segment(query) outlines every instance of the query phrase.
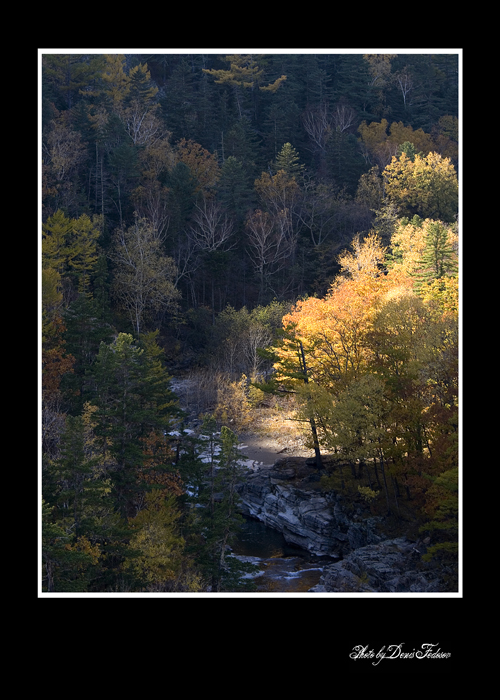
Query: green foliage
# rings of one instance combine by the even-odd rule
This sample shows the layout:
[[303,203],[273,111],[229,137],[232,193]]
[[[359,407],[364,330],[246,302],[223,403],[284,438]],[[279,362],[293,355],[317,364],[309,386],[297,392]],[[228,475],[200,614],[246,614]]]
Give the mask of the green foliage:
[[276,171],[283,170],[287,176],[295,178],[303,172],[305,166],[300,161],[299,155],[296,149],[289,143],[285,143],[277,156],[275,163],[275,167]]
[[427,234],[425,240],[425,247],[420,260],[421,269],[416,275],[417,289],[421,289],[423,285],[439,280],[450,274],[456,274],[458,270],[457,258],[449,241],[448,230],[441,222],[437,221],[432,223],[428,226]]
[[137,470],[143,465],[144,458],[141,441],[153,431],[166,431],[173,417],[179,414],[169,383],[170,379],[155,352],[151,349],[152,341],[146,337],[145,348],[139,347],[130,334],[120,333],[114,342],[109,345],[102,343],[92,371],[93,392],[92,403],[97,407],[96,418],[96,432],[114,464],[111,478],[120,512],[127,516],[134,512],[134,501],[142,488]]
[[375,499],[376,499],[380,492],[375,491],[368,487],[358,486],[358,491],[363,499],[368,503],[371,503]]
[[198,533],[197,540],[191,546],[196,561],[212,592],[252,590],[252,583],[243,578],[244,574],[255,571],[255,567],[240,561],[230,554],[230,546],[242,524],[243,520],[239,507],[240,499],[237,490],[237,486],[242,477],[241,453],[237,448],[238,440],[237,435],[226,426],[222,426],[221,431],[217,433],[217,419],[212,415],[204,415],[199,437],[190,465],[187,459],[189,479],[193,489],[192,500],[198,505],[192,530]]

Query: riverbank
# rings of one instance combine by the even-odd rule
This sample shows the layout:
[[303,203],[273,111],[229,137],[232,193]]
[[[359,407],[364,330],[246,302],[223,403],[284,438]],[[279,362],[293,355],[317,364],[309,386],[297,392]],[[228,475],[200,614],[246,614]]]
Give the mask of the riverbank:
[[[254,553],[248,553],[244,542],[245,534],[234,550],[235,556],[252,557],[259,564],[258,591],[328,593],[343,592],[362,593],[385,592],[439,592],[447,590],[436,567],[421,560],[426,550],[418,538],[418,519],[411,509],[411,503],[398,503],[399,514],[388,515],[382,499],[369,505],[358,492],[359,476],[346,467],[337,485],[323,490],[321,478],[323,474],[337,474],[338,469],[331,473],[326,457],[324,470],[318,470],[314,462],[314,452],[306,446],[306,437],[297,423],[284,411],[256,409],[251,426],[237,432],[243,464],[248,470],[240,487],[241,511],[247,519],[247,529],[259,532]],[[285,547],[296,549],[286,555],[282,546],[271,556],[267,555],[265,539],[281,537]],[[176,383],[175,389],[185,400],[193,390],[193,386],[181,381]],[[191,410],[193,426],[199,425],[199,417]]]

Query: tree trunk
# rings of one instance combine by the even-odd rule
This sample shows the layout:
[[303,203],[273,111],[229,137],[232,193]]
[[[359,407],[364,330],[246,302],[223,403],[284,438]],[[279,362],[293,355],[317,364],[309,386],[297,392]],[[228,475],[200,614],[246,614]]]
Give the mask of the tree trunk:
[[[322,456],[321,455],[319,441],[317,433],[317,429],[315,421],[313,417],[311,417],[310,420],[311,429],[313,438],[313,442],[316,460],[316,464],[319,469],[323,468]],[[304,378],[304,382],[307,384],[309,380],[308,377],[304,351],[302,342],[299,341],[299,344],[301,356],[301,361],[303,370]]]

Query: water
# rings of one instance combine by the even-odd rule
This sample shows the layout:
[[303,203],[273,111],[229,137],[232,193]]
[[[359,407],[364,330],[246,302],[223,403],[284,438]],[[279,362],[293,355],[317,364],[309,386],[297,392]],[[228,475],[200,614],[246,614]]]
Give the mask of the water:
[[233,554],[260,567],[260,574],[253,579],[257,586],[257,591],[277,593],[300,592],[306,592],[319,582],[323,569],[324,561],[310,555],[302,549],[288,545],[280,532],[276,531],[253,519],[246,519],[237,540],[232,544]]

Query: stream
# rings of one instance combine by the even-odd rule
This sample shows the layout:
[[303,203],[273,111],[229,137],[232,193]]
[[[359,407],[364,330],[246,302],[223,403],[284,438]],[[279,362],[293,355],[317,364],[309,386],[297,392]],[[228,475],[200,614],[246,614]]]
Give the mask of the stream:
[[286,593],[298,592],[303,593],[308,591],[319,582],[323,569],[324,561],[299,548],[287,544],[282,534],[275,530],[254,519],[246,518],[244,523],[237,539],[232,546],[233,554],[242,560],[250,562],[259,567],[260,573],[252,577],[257,587],[257,592]]
[[[288,544],[281,533],[254,519],[245,517],[245,521],[236,539],[232,544],[232,554],[240,559],[251,563],[259,567],[260,572],[252,577],[257,587],[257,592],[286,593],[306,593],[319,582],[325,563],[331,563],[330,559],[325,560],[314,556],[305,550]],[[265,463],[273,464],[280,452],[272,442],[255,436],[245,435],[244,442],[239,446],[242,451],[242,460],[250,468],[256,468]],[[190,380],[177,379],[172,382],[172,387],[179,397],[185,401],[190,387]]]

